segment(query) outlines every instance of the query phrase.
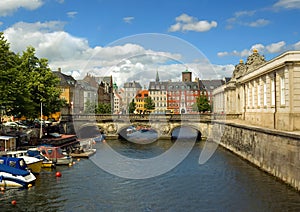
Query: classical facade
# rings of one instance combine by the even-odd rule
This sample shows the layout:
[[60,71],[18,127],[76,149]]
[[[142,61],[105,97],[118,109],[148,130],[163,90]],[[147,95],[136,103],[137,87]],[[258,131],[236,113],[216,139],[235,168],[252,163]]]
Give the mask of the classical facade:
[[218,113],[237,114],[244,120],[251,124],[281,130],[285,130],[289,131],[300,130],[300,51],[288,51],[267,62],[255,49],[252,54],[247,59],[246,64],[241,60],[239,64],[235,66],[231,80],[224,85],[214,90],[214,112]]

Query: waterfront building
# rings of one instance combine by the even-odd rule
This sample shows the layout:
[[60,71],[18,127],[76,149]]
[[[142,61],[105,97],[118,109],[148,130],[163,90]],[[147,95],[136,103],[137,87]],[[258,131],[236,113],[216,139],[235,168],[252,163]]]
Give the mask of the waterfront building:
[[[58,71],[53,71],[53,74],[57,76],[60,80],[60,87],[62,92],[60,98],[66,100],[67,105],[61,109],[61,113],[64,114],[71,114],[73,109],[74,99],[74,93],[77,81],[72,77],[73,76],[67,75],[61,72],[61,68],[58,68]],[[59,116],[59,114],[54,114],[51,116]]]
[[206,80],[202,80],[199,82],[203,85],[200,88],[202,87],[201,91],[201,95],[205,95],[207,98],[211,106],[213,103],[213,93],[214,89],[215,89],[223,85],[228,81],[231,79],[229,78],[225,78],[223,79],[216,79]]
[[156,80],[149,83],[149,89],[148,87],[149,93],[149,95],[152,99],[155,105],[155,110],[152,112],[155,113],[166,113],[167,109],[167,89],[168,83],[167,81],[163,82],[160,81],[158,71],[156,74]]
[[115,89],[113,90],[114,94],[114,114],[119,114],[123,113],[122,108],[123,102],[123,98],[124,90],[122,87],[120,90],[116,84],[115,82],[113,88]]
[[263,56],[259,54],[257,50],[254,50],[245,63],[241,60],[239,64],[235,66],[231,80],[224,85],[214,90],[214,112],[218,113],[235,114],[244,120],[251,124],[281,130],[287,130],[289,131],[300,130],[300,55],[300,51],[288,51],[267,62]]
[[75,96],[74,113],[82,113],[86,111],[88,106],[91,105],[97,106],[98,104],[98,91],[97,87],[93,86],[92,86],[87,82],[83,80],[78,80],[77,83],[76,89]]
[[145,107],[145,100],[149,95],[149,94],[148,90],[140,90],[135,97],[134,101],[136,106],[135,113],[140,114],[144,114],[149,112]]
[[176,114],[190,113],[194,113],[192,106],[196,103],[197,97],[201,96],[200,95],[200,92],[199,85],[198,81],[192,81],[192,73],[187,70],[183,72],[182,73],[182,81],[180,82],[168,82],[167,91],[167,106],[168,110],[169,110]]
[[124,94],[123,103],[124,103],[123,107],[123,111],[126,113],[128,113],[129,104],[133,101],[134,101],[135,97],[140,90],[142,90],[142,87],[139,82],[134,81],[132,82],[125,82],[123,87],[124,89]]
[[91,86],[96,87],[97,87],[98,91],[97,92],[98,100],[98,104],[110,104],[113,111],[113,103],[114,99],[113,92],[113,81],[112,76],[108,76],[98,77],[87,74],[83,80],[89,83]]

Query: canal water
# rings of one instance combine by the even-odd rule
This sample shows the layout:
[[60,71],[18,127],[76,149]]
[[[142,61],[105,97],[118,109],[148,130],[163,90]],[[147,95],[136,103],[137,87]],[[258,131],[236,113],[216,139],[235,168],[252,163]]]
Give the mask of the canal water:
[[[0,211],[7,211],[252,211],[300,211],[300,193],[265,173],[223,148],[219,147],[212,157],[204,165],[199,165],[198,161],[200,153],[204,146],[204,142],[198,142],[185,160],[172,170],[162,175],[153,178],[136,180],[121,178],[110,174],[102,170],[89,159],[82,159],[71,167],[59,167],[55,170],[44,170],[37,178],[36,185],[29,189],[9,189],[0,194]],[[134,158],[146,158],[157,156],[171,147],[173,143],[169,141],[159,141],[143,146],[117,140],[107,142],[115,151]],[[96,144],[97,154],[101,154],[102,144]],[[55,178],[56,171],[63,173],[61,178]],[[11,200],[17,200],[16,206],[11,204]]]

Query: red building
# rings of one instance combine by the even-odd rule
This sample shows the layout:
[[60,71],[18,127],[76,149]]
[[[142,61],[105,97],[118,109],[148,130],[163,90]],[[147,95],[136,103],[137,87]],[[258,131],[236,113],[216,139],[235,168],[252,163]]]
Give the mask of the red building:
[[192,108],[193,104],[196,103],[197,96],[198,98],[200,94],[199,84],[197,81],[193,82],[192,81],[192,72],[187,71],[183,72],[182,73],[182,82],[170,82],[168,83],[167,92],[167,102],[168,110],[169,110],[176,114],[192,113],[194,112]]

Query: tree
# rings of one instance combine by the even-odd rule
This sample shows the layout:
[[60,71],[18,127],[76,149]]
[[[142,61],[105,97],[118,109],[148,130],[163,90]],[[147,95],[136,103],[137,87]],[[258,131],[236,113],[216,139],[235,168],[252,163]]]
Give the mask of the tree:
[[144,99],[145,105],[144,103],[144,108],[148,111],[154,110],[155,108],[155,104],[151,97],[147,97]]
[[96,113],[99,114],[110,114],[111,112],[111,104],[107,103],[99,103],[97,108],[96,109]]
[[55,112],[60,111],[60,109],[65,103],[60,97],[61,91],[59,87],[59,78],[53,75],[52,71],[48,66],[48,60],[44,58],[39,59],[35,55],[35,49],[32,47],[28,47],[27,50],[22,53],[22,55],[16,54],[9,50],[9,44],[0,31],[0,103],[1,109],[4,109],[8,115],[26,116],[28,118],[35,118],[39,117],[40,103],[43,103],[43,114],[48,115]]
[[193,111],[204,112],[209,111],[211,110],[211,106],[210,105],[207,97],[203,95],[199,96],[201,97],[197,97],[196,102],[197,103],[194,103],[192,107],[193,109]]
[[67,103],[60,98],[61,91],[59,87],[59,78],[54,75],[51,70],[48,66],[48,60],[44,58],[39,59],[35,55],[35,49],[32,47],[28,47],[26,51],[25,50],[20,58],[21,63],[18,68],[22,75],[22,79],[25,85],[25,90],[29,92],[29,99],[26,99],[26,105],[31,104],[32,109],[17,111],[28,117],[36,117],[40,107],[41,102],[43,105],[43,114],[48,115],[54,112],[60,111],[61,107],[62,107]]
[[90,102],[88,99],[85,104],[85,108],[84,113],[93,113],[94,114],[96,110],[96,104],[94,102]]
[[136,108],[136,104],[133,99],[132,101],[129,105],[129,113],[133,113],[135,110]]
[[19,73],[17,69],[18,56],[11,52],[9,48],[9,44],[5,38],[2,32],[0,32],[0,102],[1,110],[5,110],[5,112],[10,112],[15,105],[15,103],[14,105],[16,98],[15,94],[18,93],[19,89],[16,80],[17,76]]

